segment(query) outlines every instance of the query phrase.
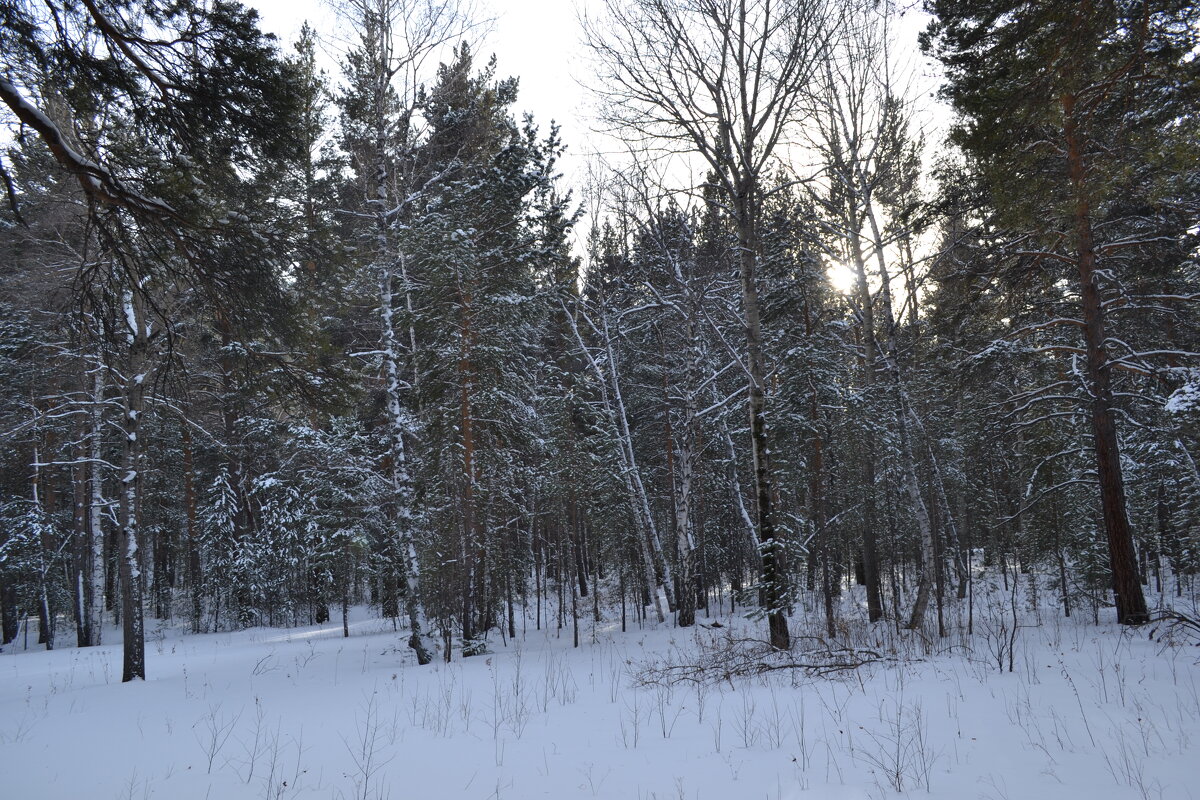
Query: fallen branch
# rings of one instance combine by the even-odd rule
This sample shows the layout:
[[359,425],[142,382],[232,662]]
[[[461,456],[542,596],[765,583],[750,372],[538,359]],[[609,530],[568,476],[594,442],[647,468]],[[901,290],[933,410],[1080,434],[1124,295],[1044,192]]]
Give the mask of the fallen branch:
[[1149,639],[1172,645],[1187,643],[1200,646],[1200,618],[1193,617],[1174,610],[1168,610],[1152,618],[1148,624],[1152,626],[1148,635]]
[[873,650],[831,645],[819,637],[797,637],[814,645],[803,652],[777,650],[764,640],[736,638],[728,634],[699,642],[693,659],[681,660],[671,658],[644,662],[634,674],[634,683],[643,686],[663,686],[681,683],[712,684],[729,681],[736,677],[751,677],[779,671],[802,672],[811,676],[822,676],[856,669],[871,663],[897,660]]

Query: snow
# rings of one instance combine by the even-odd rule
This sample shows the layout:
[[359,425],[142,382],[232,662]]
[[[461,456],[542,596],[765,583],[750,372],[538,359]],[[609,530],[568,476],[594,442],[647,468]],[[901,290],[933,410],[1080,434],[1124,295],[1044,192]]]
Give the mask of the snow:
[[139,331],[138,319],[134,305],[131,291],[127,289],[123,292],[123,307],[127,329],[126,339],[128,344],[132,345]]
[[1187,369],[1184,373],[1185,382],[1171,394],[1165,405],[1165,409],[1168,413],[1179,414],[1191,412],[1200,408],[1200,371]]
[[[1196,648],[1161,644],[1141,632],[1060,617],[1055,608],[1024,613],[1011,674],[995,667],[1004,614],[978,603],[975,636],[929,641],[862,626],[860,643],[904,657],[821,678],[787,672],[701,684],[639,686],[635,678],[647,664],[688,660],[705,641],[760,632],[754,624],[724,616],[723,627],[619,629],[619,622],[581,622],[581,648],[572,649],[570,630],[528,631],[514,642],[493,641],[491,655],[418,667],[404,643],[407,635],[365,608],[353,609],[350,638],[341,638],[341,624],[186,636],[174,625],[148,631],[147,682],[120,684],[120,631],[109,630],[98,648],[22,649],[20,638],[0,656],[0,796],[33,800],[40,798],[580,798],[946,798],[1191,798],[1200,741],[1200,673]],[[817,610],[800,608],[792,621],[795,633],[814,634]]]

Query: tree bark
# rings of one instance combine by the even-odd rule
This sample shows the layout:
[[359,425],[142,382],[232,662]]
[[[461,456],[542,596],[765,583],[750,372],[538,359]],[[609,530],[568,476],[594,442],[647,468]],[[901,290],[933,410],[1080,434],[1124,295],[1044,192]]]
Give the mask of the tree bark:
[[[860,164],[853,164],[852,171],[859,196],[863,216],[868,224],[872,239],[871,243],[881,284],[880,292],[884,329],[883,365],[888,379],[897,432],[903,484],[916,520],[920,537],[921,559],[916,596],[907,627],[914,630],[921,628],[935,580],[935,553],[934,534],[928,508],[921,493],[917,477],[917,464],[913,453],[912,434],[909,425],[910,408],[900,363],[896,321],[891,296],[891,279],[886,260],[884,236],[875,214],[871,187]],[[864,275],[862,289],[866,288]]]
[[187,549],[187,584],[191,599],[191,625],[193,633],[200,633],[202,629],[203,603],[203,576],[202,572],[199,533],[197,522],[197,495],[195,487],[194,457],[190,427],[186,419],[183,422],[181,437],[183,454],[185,514]]
[[[863,475],[867,504],[862,534],[863,544],[862,560],[867,599],[869,622],[876,622],[884,617],[875,517],[876,507],[876,468],[873,442],[868,439],[864,456]],[[865,260],[858,231],[859,221],[849,206],[846,212],[849,216],[848,227],[852,259],[855,272],[855,293],[858,300],[863,350],[863,384],[867,396],[873,396],[878,358],[878,350],[875,332],[874,306],[867,279]]]
[[[413,497],[411,477],[404,437],[406,432],[408,418],[402,406],[398,340],[396,335],[391,270],[383,266],[380,282],[380,309],[382,325],[386,391],[390,427],[389,436],[391,469],[390,474],[394,518],[397,536],[396,547],[403,567],[406,584],[405,606],[410,628],[409,647],[414,651],[419,665],[429,664],[433,657],[423,642],[420,615],[420,568],[413,535]],[[381,259],[388,258],[383,245],[388,241],[385,219],[379,221],[380,252],[376,256]]]
[[599,327],[592,326],[603,338],[607,370],[601,368],[583,340],[576,319],[568,312],[566,317],[580,351],[597,379],[602,403],[618,445],[621,475],[625,484],[629,505],[637,530],[637,543],[642,563],[647,590],[653,593],[652,599],[658,622],[663,622],[665,618],[657,587],[662,586],[669,602],[669,565],[665,576],[660,581],[656,567],[656,554],[661,557],[661,545],[637,462],[620,387],[620,381],[607,320],[604,316]]
[[6,645],[16,639],[19,631],[19,622],[16,587],[10,582],[0,582],[0,645]]
[[460,287],[459,303],[460,347],[458,366],[460,417],[459,421],[462,450],[461,522],[462,596],[462,656],[467,657],[482,653],[482,643],[476,643],[477,632],[475,625],[479,599],[477,573],[483,569],[482,558],[477,557],[482,541],[475,491],[477,480],[475,460],[475,440],[472,402],[473,368],[471,359],[473,344],[472,321],[472,295],[468,288]]
[[763,356],[759,301],[756,280],[757,245],[754,214],[756,186],[752,185],[737,186],[737,196],[734,200],[739,256],[739,276],[741,287],[749,376],[749,411],[756,507],[756,527],[758,534],[761,564],[760,602],[767,614],[770,644],[778,650],[790,649],[790,635],[785,613],[787,591],[784,564],[785,559],[775,524],[773,505],[773,492],[765,412],[765,368]]
[[1118,440],[1114,416],[1110,366],[1106,349],[1105,317],[1097,280],[1097,256],[1095,251],[1085,159],[1085,142],[1076,119],[1076,98],[1064,94],[1062,101],[1069,177],[1074,194],[1073,222],[1085,345],[1088,389],[1090,393],[1090,417],[1100,490],[1102,512],[1107,538],[1118,622],[1125,625],[1140,625],[1150,620],[1139,578],[1132,533],[1128,519]]
[[81,425],[77,425],[75,430],[74,463],[71,469],[72,504],[71,561],[68,570],[68,578],[71,584],[74,617],[76,626],[76,644],[80,648],[90,646],[87,615],[88,595],[87,586],[90,549],[88,545],[87,516],[87,490],[86,439]]
[[94,368],[91,407],[89,414],[89,490],[87,532],[88,562],[88,577],[85,583],[87,594],[85,609],[88,644],[98,646],[102,641],[105,577],[103,511],[105,504],[103,493],[103,473],[101,467],[103,452],[103,432],[104,418],[103,409],[105,386],[104,372],[98,362]]
[[122,452],[122,474],[120,482],[119,518],[121,533],[121,550],[119,558],[119,575],[121,583],[121,604],[124,639],[122,682],[146,678],[143,612],[143,583],[140,565],[140,537],[138,503],[141,481],[142,447],[139,435],[144,402],[148,349],[148,333],[140,296],[127,288],[124,299],[127,351],[126,369],[123,381]]
[[32,496],[38,536],[38,605],[39,629],[38,643],[43,644],[48,651],[54,649],[54,620],[49,600],[48,584],[50,567],[48,553],[53,553],[53,544],[50,540],[51,530],[49,511],[44,505],[40,461],[41,452],[36,444],[33,449]]
[[697,602],[694,574],[695,528],[695,514],[692,492],[698,456],[698,413],[696,394],[701,359],[692,317],[685,319],[685,336],[688,343],[688,351],[684,382],[684,415],[677,462],[678,474],[674,495],[677,547],[679,555],[679,589],[677,593],[677,623],[680,628],[694,625]]

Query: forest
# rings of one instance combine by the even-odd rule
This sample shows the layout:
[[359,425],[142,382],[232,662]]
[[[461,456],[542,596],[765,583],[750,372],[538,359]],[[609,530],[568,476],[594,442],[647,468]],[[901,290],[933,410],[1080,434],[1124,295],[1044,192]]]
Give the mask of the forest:
[[[732,611],[777,652],[796,650],[800,627],[834,643],[879,626],[937,643],[980,624],[975,585],[985,576],[1052,616],[1128,626],[1195,613],[1200,540],[1200,7],[1187,0],[926,0],[921,10],[885,0],[601,0],[580,22],[597,124],[623,146],[570,187],[559,173],[567,140],[521,101],[520,82],[487,53],[485,16],[458,0],[339,0],[340,45],[309,26],[294,43],[263,33],[255,10],[232,0],[0,0],[0,178],[0,607],[4,645],[96,647],[119,629],[123,681],[154,677],[145,629],[169,623],[196,634],[330,623],[349,635],[353,608],[364,606],[402,633],[397,656],[424,664],[482,655],[535,626],[580,639],[599,621],[684,627]],[[937,65],[949,132],[935,141],[919,122],[930,93],[912,88],[916,54]],[[898,39],[900,16],[928,14],[918,43]]]

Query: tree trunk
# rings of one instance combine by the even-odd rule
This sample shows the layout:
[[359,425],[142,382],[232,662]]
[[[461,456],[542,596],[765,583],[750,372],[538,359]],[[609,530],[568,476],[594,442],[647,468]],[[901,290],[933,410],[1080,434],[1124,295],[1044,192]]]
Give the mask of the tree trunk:
[[[874,622],[884,617],[875,519],[876,505],[876,468],[873,444],[868,438],[863,468],[867,507],[864,515],[862,565],[867,597],[869,621]],[[859,236],[856,231],[860,221],[848,208],[851,252],[856,281],[855,287],[861,320],[864,370],[863,383],[866,394],[872,397],[878,358],[878,349],[875,333],[874,306],[867,279],[865,261]]]
[[734,199],[739,256],[739,276],[741,287],[749,376],[749,411],[756,505],[756,517],[761,563],[761,583],[760,602],[767,614],[770,644],[778,650],[790,649],[790,636],[785,611],[787,592],[784,564],[785,558],[776,530],[773,509],[773,492],[765,412],[765,369],[762,345],[760,314],[756,278],[757,245],[754,219],[755,187],[751,185],[737,187],[737,195]]
[[72,558],[67,574],[72,588],[73,610],[76,627],[76,647],[86,647],[90,645],[87,608],[88,602],[88,592],[87,587],[90,550],[88,546],[87,513],[87,474],[85,437],[81,426],[76,429],[76,444],[74,450],[75,463],[71,470],[72,498],[72,541],[71,548]]
[[[694,323],[695,316],[689,312],[684,321],[684,333],[688,348],[683,385],[684,398],[683,423],[680,434],[677,482],[673,476],[676,531],[679,557],[679,589],[677,593],[678,627],[689,627],[694,624],[697,601],[694,573],[695,533],[695,515],[693,499],[694,476],[699,458],[698,427],[699,421],[696,394],[702,359],[697,342],[698,338]],[[682,288],[687,288],[680,273],[678,277]]]
[[1074,232],[1084,328],[1088,386],[1091,396],[1091,423],[1100,489],[1102,513],[1107,537],[1118,622],[1125,625],[1143,624],[1150,619],[1139,579],[1134,544],[1127,513],[1119,446],[1114,417],[1110,367],[1105,346],[1105,319],[1097,279],[1097,262],[1092,229],[1090,202],[1086,186],[1087,174],[1084,159],[1084,142],[1075,118],[1075,98],[1066,94],[1062,99],[1069,176],[1075,196],[1074,217]]
[[[746,536],[745,540],[746,548],[757,557],[759,552],[757,532],[754,522],[745,505],[740,479],[738,473],[738,463],[736,450],[734,442],[725,420],[721,418],[718,423],[726,446],[726,453],[729,466],[730,494],[739,519],[743,525]],[[740,557],[736,563],[743,563]],[[740,586],[736,589],[740,591]]]
[[187,582],[191,600],[191,625],[193,633],[202,633],[203,599],[203,578],[201,564],[199,533],[197,522],[197,495],[195,487],[194,457],[190,427],[185,418],[182,427],[182,437],[187,553],[188,562],[187,571]]
[[98,362],[94,368],[91,407],[89,413],[90,429],[88,439],[89,464],[87,522],[88,574],[85,584],[87,591],[85,606],[88,643],[96,647],[102,643],[103,613],[105,606],[105,563],[103,517],[105,502],[103,491],[103,474],[102,470],[105,378],[103,369]]
[[619,438],[624,449],[629,479],[634,490],[633,497],[637,511],[641,515],[643,528],[647,540],[652,579],[648,588],[655,592],[654,601],[660,622],[665,619],[654,587],[661,587],[669,609],[677,606],[674,594],[674,582],[670,565],[665,555],[658,529],[655,523],[649,500],[637,462],[612,345],[612,339],[606,317],[603,321],[603,333],[611,383],[611,390],[615,403],[616,420],[619,427]]
[[54,649],[54,618],[50,607],[48,586],[50,563],[47,553],[53,553],[53,544],[50,540],[51,526],[49,513],[43,502],[43,488],[41,484],[40,449],[35,445],[33,451],[32,494],[38,537],[38,607],[39,629],[38,643],[43,644],[48,651]]
[[662,557],[661,544],[638,467],[620,387],[620,381],[606,318],[602,319],[598,332],[602,336],[608,370],[602,369],[586,346],[574,317],[569,312],[566,317],[578,346],[586,359],[597,380],[603,407],[617,442],[621,462],[620,470],[637,530],[638,549],[642,557],[644,575],[647,587],[654,594],[652,599],[658,622],[663,622],[665,617],[659,595],[655,587],[662,585],[670,603],[671,582],[669,576],[669,566],[664,562],[664,577],[660,580],[657,573],[655,556]]
[[810,514],[813,525],[813,545],[819,554],[821,577],[821,587],[827,635],[832,639],[836,637],[837,632],[833,598],[833,586],[830,568],[830,548],[829,533],[826,526],[826,510],[824,494],[824,443],[818,425],[818,407],[815,391],[811,395],[810,409],[813,416],[814,431],[811,442],[810,471]]
[[459,423],[462,448],[461,528],[462,590],[462,656],[467,657],[482,653],[482,644],[476,642],[475,616],[477,612],[477,571],[482,570],[482,560],[476,558],[478,547],[482,546],[475,495],[476,479],[474,426],[472,403],[473,368],[471,363],[472,337],[471,317],[472,309],[472,296],[465,288],[460,292],[459,305],[461,342],[458,366],[460,413]]
[[[809,463],[809,513],[813,528],[810,550],[810,589],[814,570],[817,565],[813,556],[817,554],[820,564],[822,593],[827,635],[832,639],[836,637],[836,623],[833,599],[834,590],[830,567],[830,546],[824,490],[824,442],[821,430],[821,417],[817,384],[809,374],[809,411],[812,425],[811,448]],[[806,337],[811,338],[815,333],[812,315],[807,296],[805,296],[803,306]]]
[[[397,538],[396,545],[406,581],[405,605],[410,628],[409,647],[413,650],[420,665],[430,664],[432,657],[422,638],[420,614],[420,568],[413,533],[413,495],[411,478],[404,438],[409,422],[402,405],[398,343],[395,328],[392,282],[392,271],[382,266],[380,305],[383,338],[386,390],[390,429],[389,433],[392,499]],[[380,260],[387,257],[384,246],[388,240],[385,221],[379,222]]]
[[566,511],[570,533],[570,543],[574,563],[575,577],[578,587],[579,597],[588,597],[588,586],[584,554],[583,527],[580,521],[579,507],[574,485],[568,489],[567,506]]
[[140,566],[140,538],[138,504],[141,483],[142,447],[139,435],[144,402],[148,349],[148,333],[140,296],[127,289],[124,298],[127,350],[127,362],[123,381],[122,456],[122,474],[120,482],[119,517],[121,532],[121,549],[119,560],[123,633],[123,682],[145,678],[145,653],[143,611],[143,583]]
[[17,605],[16,587],[9,582],[0,582],[0,645],[6,645],[16,639],[20,626]]
[[[883,355],[883,363],[887,373],[897,431],[903,484],[916,520],[920,537],[921,561],[916,596],[907,627],[915,630],[921,626],[935,580],[935,557],[934,536],[928,508],[921,493],[917,478],[917,465],[913,453],[909,420],[910,410],[899,359],[896,322],[891,299],[891,280],[886,260],[884,238],[876,217],[871,192],[860,165],[854,165],[864,217],[869,224],[874,254],[881,284],[880,295],[884,318],[885,347]],[[865,290],[865,275],[862,283]]]

